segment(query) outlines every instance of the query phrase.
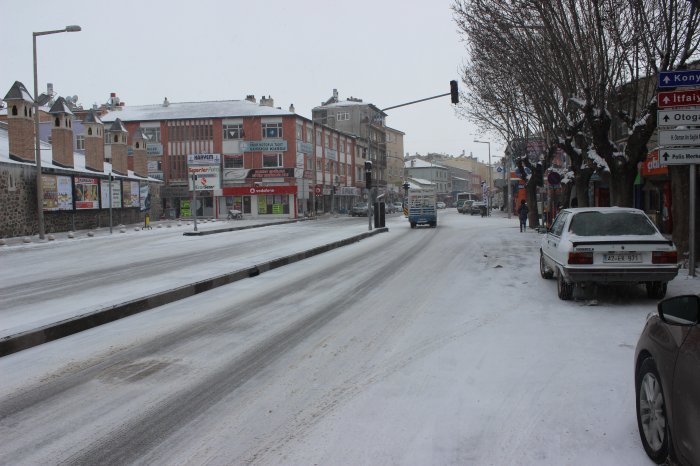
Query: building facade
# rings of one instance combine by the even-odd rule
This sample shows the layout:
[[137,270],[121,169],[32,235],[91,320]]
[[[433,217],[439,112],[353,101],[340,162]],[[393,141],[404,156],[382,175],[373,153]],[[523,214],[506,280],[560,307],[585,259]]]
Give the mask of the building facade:
[[386,114],[372,104],[364,102],[360,99],[351,97],[344,101],[339,100],[338,92],[334,89],[333,96],[320,106],[312,109],[312,118],[314,122],[354,136],[360,149],[359,156],[356,162],[356,174],[358,182],[355,187],[364,188],[364,161],[368,160],[372,162],[373,170],[373,184],[379,188],[380,192],[386,192],[387,180],[386,174],[387,166],[386,128],[385,123]]
[[[147,136],[148,176],[164,179],[163,208],[168,216],[176,217],[191,215],[191,209],[196,208],[197,215],[215,218],[225,218],[229,210],[240,210],[246,218],[264,216],[293,218],[314,213],[348,209],[360,194],[360,189],[355,189],[357,172],[355,162],[358,150],[355,137],[297,115],[292,107],[288,110],[276,109],[271,97],[262,97],[259,104],[253,95],[243,100],[204,102],[172,103],[165,99],[161,105],[121,106],[101,116],[106,123],[122,121],[131,141],[139,129]],[[214,154],[207,165],[193,159],[196,154]],[[197,206],[190,206],[193,189],[197,189]]]

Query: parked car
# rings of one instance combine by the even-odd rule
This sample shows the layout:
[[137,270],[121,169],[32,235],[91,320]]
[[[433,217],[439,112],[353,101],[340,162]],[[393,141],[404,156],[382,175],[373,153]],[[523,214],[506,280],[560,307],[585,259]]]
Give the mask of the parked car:
[[645,283],[648,297],[658,299],[665,297],[668,282],[676,277],[679,268],[676,248],[672,241],[664,237],[644,212],[638,209],[614,207],[573,208],[561,210],[541,240],[540,255],[540,273],[543,278],[557,277],[558,297],[563,300],[571,299],[575,285],[581,283]]
[[400,202],[395,202],[394,205],[398,212],[403,212],[403,204]]
[[437,208],[440,209],[444,209],[446,208],[446,204],[443,202],[440,201],[436,203]]
[[650,314],[638,341],[635,353],[635,390],[637,422],[642,444],[648,456],[658,464],[700,465],[700,295],[686,295],[665,299],[658,304],[658,313]]
[[458,200],[456,204],[456,206],[458,213],[464,213],[464,207],[467,201],[465,200]]
[[469,214],[472,215],[480,215],[484,216],[486,213],[486,203],[481,201],[477,201],[472,203],[469,207]]
[[385,213],[389,214],[398,212],[398,211],[393,203],[385,203]]
[[368,213],[368,207],[367,203],[358,203],[353,206],[351,210],[351,216],[355,217],[356,216],[362,216],[367,217]]

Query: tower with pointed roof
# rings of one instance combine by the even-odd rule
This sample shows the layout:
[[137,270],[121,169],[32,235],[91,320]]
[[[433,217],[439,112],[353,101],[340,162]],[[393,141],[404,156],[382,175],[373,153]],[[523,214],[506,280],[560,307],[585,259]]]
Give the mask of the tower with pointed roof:
[[85,148],[85,163],[87,169],[99,172],[104,172],[105,150],[104,124],[95,111],[91,110],[86,116],[83,121],[84,128]]
[[33,99],[23,84],[16,80],[15,82],[4,98],[7,104],[7,117],[8,127],[9,149],[10,158],[18,161],[29,162],[35,162],[34,131],[33,108]]
[[136,176],[148,177],[147,156],[146,143],[148,138],[143,129],[139,127],[132,137],[133,161],[133,170]]
[[107,139],[108,143],[105,147],[105,155],[107,159],[111,161],[113,172],[123,175],[128,175],[128,160],[127,139],[128,133],[121,120],[117,118],[107,131]]
[[52,117],[52,129],[51,136],[53,163],[59,166],[69,168],[74,168],[73,153],[73,132],[72,123],[74,116],[67,103],[63,97],[59,97],[52,106],[49,111]]

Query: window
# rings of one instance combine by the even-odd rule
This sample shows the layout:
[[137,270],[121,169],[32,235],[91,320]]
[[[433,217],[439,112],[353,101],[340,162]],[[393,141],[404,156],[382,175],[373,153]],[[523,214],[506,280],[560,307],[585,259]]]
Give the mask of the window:
[[148,142],[159,143],[161,142],[161,139],[160,128],[142,128],[144,132],[145,135],[148,136]]
[[325,142],[324,146],[327,148],[331,147],[330,146],[330,138],[328,134],[326,134],[325,137]]
[[278,153],[276,154],[263,154],[263,168],[276,168],[283,167],[283,154]]
[[79,135],[77,136],[76,137],[76,149],[79,150],[85,150],[85,136],[83,135]]
[[301,123],[297,123],[296,128],[296,139],[302,141],[303,139],[303,126]]
[[336,121],[346,121],[350,119],[350,115],[349,112],[340,112],[336,114]]
[[244,135],[243,130],[243,124],[223,124],[223,140],[229,140],[242,139]]
[[236,155],[224,155],[224,168],[243,168],[244,164],[243,163],[243,154],[238,154]]
[[306,137],[305,142],[311,143],[312,141],[313,131],[311,127],[307,127],[306,132]]
[[282,123],[262,123],[263,138],[282,138],[283,136]]

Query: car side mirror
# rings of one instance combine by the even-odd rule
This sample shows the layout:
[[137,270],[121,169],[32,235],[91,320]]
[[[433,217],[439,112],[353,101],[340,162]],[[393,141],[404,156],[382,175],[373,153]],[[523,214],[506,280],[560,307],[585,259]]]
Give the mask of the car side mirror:
[[675,325],[690,326],[697,325],[700,320],[700,297],[696,295],[683,295],[666,299],[658,303],[657,307],[660,318],[665,322]]

